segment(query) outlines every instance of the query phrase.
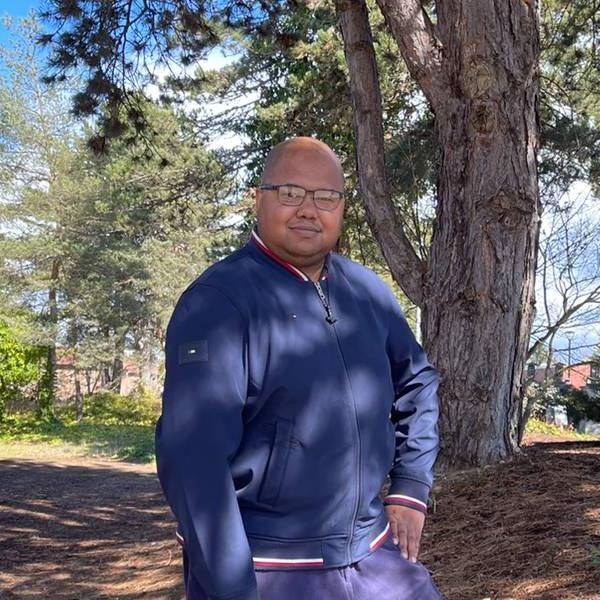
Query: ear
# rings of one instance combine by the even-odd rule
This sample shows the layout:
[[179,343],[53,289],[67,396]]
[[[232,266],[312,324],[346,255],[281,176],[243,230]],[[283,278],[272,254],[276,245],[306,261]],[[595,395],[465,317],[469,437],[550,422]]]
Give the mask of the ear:
[[254,189],[255,201],[254,206],[255,212],[256,216],[259,212],[262,200],[262,194],[260,189],[256,188]]

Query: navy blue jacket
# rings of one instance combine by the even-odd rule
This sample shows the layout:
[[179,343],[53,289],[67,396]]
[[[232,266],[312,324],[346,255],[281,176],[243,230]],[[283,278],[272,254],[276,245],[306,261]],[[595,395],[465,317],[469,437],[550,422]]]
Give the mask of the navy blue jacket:
[[[277,256],[262,243],[255,229],[246,245],[210,267],[185,290],[176,304],[166,332],[166,369],[161,416],[156,427],[157,470],[162,487],[179,525],[177,536],[186,551],[192,572],[212,600],[257,600],[255,570],[341,567],[358,561],[380,546],[391,532],[383,503],[401,504],[425,512],[438,450],[438,376],[412,333],[390,288],[371,270],[336,253],[329,253],[319,284],[332,312],[328,315],[316,285],[304,273]],[[389,494],[382,502],[379,494],[388,472],[392,479]]]

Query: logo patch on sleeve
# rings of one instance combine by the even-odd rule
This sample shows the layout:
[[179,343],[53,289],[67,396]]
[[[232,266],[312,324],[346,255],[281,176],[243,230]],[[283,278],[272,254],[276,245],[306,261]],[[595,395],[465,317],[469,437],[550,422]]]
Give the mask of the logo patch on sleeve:
[[208,340],[198,340],[184,344],[180,344],[178,347],[178,364],[181,364],[193,362],[204,362],[208,361]]

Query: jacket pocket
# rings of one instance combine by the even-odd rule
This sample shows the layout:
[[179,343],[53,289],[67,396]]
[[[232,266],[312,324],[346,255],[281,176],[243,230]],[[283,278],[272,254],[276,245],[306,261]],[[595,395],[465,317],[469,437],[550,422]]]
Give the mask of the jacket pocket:
[[275,505],[278,501],[288,461],[292,438],[293,422],[286,419],[281,419],[276,422],[270,447],[270,451],[262,482],[257,498],[258,502]]

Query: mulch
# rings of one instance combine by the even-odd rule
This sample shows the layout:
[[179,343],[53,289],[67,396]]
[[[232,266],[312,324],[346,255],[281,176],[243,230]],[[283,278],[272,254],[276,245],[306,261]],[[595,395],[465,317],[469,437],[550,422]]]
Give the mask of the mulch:
[[600,442],[555,441],[550,436],[534,435],[527,438],[520,454],[511,461],[443,478],[434,486],[435,507],[426,522],[420,559],[433,570],[436,583],[450,600],[480,600],[484,598],[508,600],[600,600]]
[[[436,583],[449,600],[571,600],[600,600],[600,442],[559,442],[530,437],[517,457],[508,462],[438,478],[434,491],[435,506],[426,519],[419,558],[433,573]],[[0,460],[0,596],[1,600],[79,599],[181,599],[183,595],[180,552],[174,536],[174,522],[165,504],[152,467],[111,461],[72,458],[52,461]]]

